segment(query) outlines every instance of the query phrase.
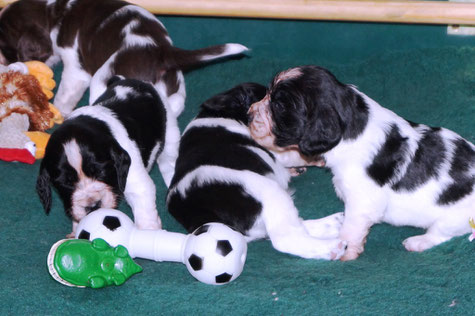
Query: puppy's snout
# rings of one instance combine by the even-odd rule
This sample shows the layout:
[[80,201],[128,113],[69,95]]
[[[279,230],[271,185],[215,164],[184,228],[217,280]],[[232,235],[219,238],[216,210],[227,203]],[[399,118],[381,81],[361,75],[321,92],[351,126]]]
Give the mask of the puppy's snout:
[[85,207],[86,214],[87,212],[88,214],[100,208],[102,204],[101,201],[96,201],[95,203],[89,206]]

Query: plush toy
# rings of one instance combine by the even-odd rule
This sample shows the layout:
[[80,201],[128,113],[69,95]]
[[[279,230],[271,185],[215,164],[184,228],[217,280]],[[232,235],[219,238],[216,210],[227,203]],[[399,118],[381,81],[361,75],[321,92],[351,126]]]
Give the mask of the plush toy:
[[469,221],[469,223],[472,229],[472,233],[469,237],[469,241],[472,242],[475,238],[475,222],[473,218],[470,218]]
[[54,244],[49,253],[47,259],[48,269],[52,277],[62,284],[74,287],[84,287],[101,288],[110,285],[121,285],[131,276],[142,271],[141,267],[135,263],[129,255],[126,249],[122,246],[118,246],[114,248],[109,245],[103,239],[96,239],[91,242],[86,240],[70,239],[63,239]]
[[43,157],[46,144],[49,138],[49,134],[43,132],[50,128],[56,123],[61,124],[63,119],[60,113],[48,100],[52,98],[55,85],[52,71],[46,64],[36,61],[22,63],[18,62],[7,66],[0,65],[0,160],[11,161],[18,161],[33,164],[35,160]]
[[247,244],[243,235],[220,223],[211,223],[203,225],[194,232],[188,235],[160,230],[138,230],[128,216],[119,211],[110,209],[99,209],[89,214],[81,220],[76,230],[76,238],[92,240],[102,238],[112,246],[122,245],[127,248],[132,259],[136,257],[158,261],[171,261],[184,263],[191,274],[200,281],[208,284],[219,285],[228,283],[237,278],[242,272],[247,253]]

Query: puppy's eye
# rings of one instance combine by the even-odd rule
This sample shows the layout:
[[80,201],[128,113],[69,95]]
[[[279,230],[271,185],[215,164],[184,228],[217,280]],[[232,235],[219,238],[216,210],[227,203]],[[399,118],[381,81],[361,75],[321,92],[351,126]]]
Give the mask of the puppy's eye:
[[93,178],[100,179],[104,176],[106,167],[105,164],[101,164],[95,163],[94,164],[90,163],[91,164],[83,164],[83,170],[86,176]]
[[78,179],[78,175],[74,171],[66,170],[58,176],[55,180],[55,182],[59,183],[62,185],[70,186],[75,184],[76,183]]

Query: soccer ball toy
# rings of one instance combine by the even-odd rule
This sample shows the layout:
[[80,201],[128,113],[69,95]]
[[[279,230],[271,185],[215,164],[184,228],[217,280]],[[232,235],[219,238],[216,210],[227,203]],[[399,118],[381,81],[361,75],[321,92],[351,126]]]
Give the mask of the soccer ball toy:
[[89,214],[81,220],[76,230],[75,238],[92,240],[102,238],[113,247],[120,245],[126,247],[132,259],[136,257],[153,260],[158,262],[165,261],[181,262],[185,264],[188,270],[195,278],[204,283],[218,285],[229,283],[238,277],[242,272],[247,253],[247,244],[242,234],[221,223],[207,223],[188,235],[160,230],[143,230],[137,229],[131,219],[121,211],[110,209],[99,209]]
[[202,282],[209,284],[224,284],[234,280],[241,274],[246,259],[247,249],[247,244],[242,234],[233,230],[227,226],[221,223],[207,223],[196,229],[193,233],[189,235],[185,244],[184,255],[185,263],[190,273],[196,278]]

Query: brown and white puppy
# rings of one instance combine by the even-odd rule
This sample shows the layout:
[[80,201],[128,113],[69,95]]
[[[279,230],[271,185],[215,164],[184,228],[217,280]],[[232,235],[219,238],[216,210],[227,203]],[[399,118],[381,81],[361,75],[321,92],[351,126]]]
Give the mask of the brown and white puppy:
[[353,86],[340,83],[329,71],[317,66],[303,66],[284,71],[275,77],[264,99],[252,105],[250,112],[253,118],[250,124],[252,137],[260,144],[272,150],[297,150],[310,159],[324,158],[326,165],[334,173],[333,182],[337,195],[345,202],[345,218],[339,237],[349,243],[343,260],[355,259],[363,252],[365,240],[371,225],[382,222],[399,226],[408,225],[427,229],[425,234],[408,238],[403,243],[408,251],[423,251],[450,239],[470,232],[469,217],[475,217],[475,146],[452,131],[409,122],[381,106]]
[[184,110],[185,86],[181,69],[222,57],[241,53],[248,49],[240,44],[228,44],[193,50],[183,50],[173,46],[170,38],[163,24],[153,15],[141,7],[119,0],[20,0],[11,4],[2,10],[0,18],[0,62],[5,63],[30,60],[39,60],[51,65],[60,60],[64,67],[59,87],[54,100],[55,105],[65,117],[72,111],[88,87],[90,88],[90,105],[105,91],[108,80],[115,75],[119,75],[152,83],[167,106],[176,117]]

